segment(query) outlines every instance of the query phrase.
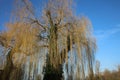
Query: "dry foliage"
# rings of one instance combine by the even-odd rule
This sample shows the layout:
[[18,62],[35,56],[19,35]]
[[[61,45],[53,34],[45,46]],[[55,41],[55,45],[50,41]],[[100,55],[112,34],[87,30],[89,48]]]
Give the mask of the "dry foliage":
[[[74,63],[75,66],[70,69],[74,71],[75,67],[76,69],[77,72],[72,72],[77,75],[79,75],[76,77],[85,78],[86,72],[88,72],[91,76],[92,78],[93,74],[93,70],[94,54],[96,50],[96,43],[95,39],[92,34],[92,26],[89,20],[85,17],[81,17],[75,16],[72,10],[72,3],[74,3],[70,0],[49,0],[43,9],[42,14],[40,18],[35,15],[34,9],[31,2],[27,0],[16,0],[17,8],[14,10],[18,10],[13,14],[15,14],[12,23],[7,23],[7,29],[5,33],[4,31],[4,35],[6,38],[7,45],[10,45],[12,48],[11,56],[15,53],[23,53],[26,55],[30,55],[38,52],[38,50],[42,49],[47,51],[49,62],[54,68],[56,68],[61,64],[65,63],[66,65],[73,66],[68,64]],[[40,42],[39,44],[38,46],[38,42]],[[45,55],[47,54],[45,53],[44,53]],[[46,56],[43,57],[46,58]],[[68,62],[70,61],[71,63]],[[39,41],[38,39],[39,37]],[[74,51],[75,49],[75,53]]]

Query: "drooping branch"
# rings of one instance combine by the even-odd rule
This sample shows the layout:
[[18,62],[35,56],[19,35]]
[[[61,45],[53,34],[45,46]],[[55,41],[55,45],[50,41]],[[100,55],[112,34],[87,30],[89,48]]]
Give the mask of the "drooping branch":
[[[63,64],[68,56],[67,55],[71,48],[70,47],[70,36],[68,34],[67,39],[67,51],[66,53],[66,48],[62,49],[60,53],[62,61],[61,59],[61,61]],[[73,42],[73,44],[74,44],[74,43]]]

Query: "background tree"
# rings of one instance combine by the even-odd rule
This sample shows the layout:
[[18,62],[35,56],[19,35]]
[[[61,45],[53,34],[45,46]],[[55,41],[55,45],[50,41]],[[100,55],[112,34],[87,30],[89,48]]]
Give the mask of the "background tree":
[[[27,10],[23,8],[19,10],[19,14],[16,14],[16,17],[14,14],[14,18],[16,18],[14,21],[12,17],[11,22],[6,23],[7,29],[7,30],[1,33],[1,45],[5,47],[6,49],[5,51],[7,55],[6,58],[6,67],[5,65],[4,70],[2,80],[9,80],[10,78],[11,75],[12,77],[11,72],[12,72],[14,67],[20,67],[22,63],[23,64],[25,61],[26,57],[22,57],[21,59],[21,56],[15,56],[15,54],[19,53],[20,55],[24,54],[28,56],[31,54],[32,54],[38,51],[38,39],[37,35],[38,33],[38,29],[31,25],[32,24],[26,23],[24,22],[23,19],[24,16],[28,16],[30,14],[26,11]],[[12,58],[14,58],[14,55],[17,60],[15,64],[13,66],[13,59],[14,61],[15,63],[15,60]],[[18,77],[17,79],[19,79]],[[18,7],[19,9],[19,6]]]
[[100,69],[100,63],[97,59],[95,67],[95,80],[101,80],[101,76]]

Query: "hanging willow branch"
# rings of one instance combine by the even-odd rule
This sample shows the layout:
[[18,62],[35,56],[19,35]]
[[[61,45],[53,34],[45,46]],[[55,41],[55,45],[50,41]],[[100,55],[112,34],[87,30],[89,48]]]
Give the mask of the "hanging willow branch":
[[[70,0],[48,0],[48,1],[43,9],[40,19],[39,17],[35,15],[35,13],[33,5],[30,1],[26,0],[19,0],[21,1],[15,0],[19,2],[18,8],[16,8],[20,11],[16,11],[15,15],[16,19],[12,21],[14,23],[8,23],[7,25],[7,29],[9,29],[5,32],[7,43],[11,45],[12,44],[12,55],[15,53],[23,53],[31,58],[30,63],[31,64],[33,64],[36,58],[35,57],[36,53],[38,53],[40,49],[42,51],[38,54],[45,54],[44,59],[46,59],[47,57],[46,68],[48,64],[49,65],[54,69],[57,71],[59,71],[61,64],[65,64],[71,67],[71,72],[79,76],[80,74],[80,79],[85,77],[87,71],[92,77],[93,75],[93,68],[94,58],[94,54],[96,50],[96,42],[94,37],[93,37],[91,24],[89,20],[87,19],[88,18],[75,16],[72,10],[73,6],[71,5],[72,1]],[[34,65],[34,67],[37,63],[37,61]],[[76,73],[74,70],[76,67]],[[0,42],[2,44],[5,42]],[[4,39],[2,38],[0,37],[0,39]],[[72,66],[75,65],[75,67]]]

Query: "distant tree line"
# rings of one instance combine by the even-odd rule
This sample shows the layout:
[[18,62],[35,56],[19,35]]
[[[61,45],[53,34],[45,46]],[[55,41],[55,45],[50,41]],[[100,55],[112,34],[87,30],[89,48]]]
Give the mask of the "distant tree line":
[[102,80],[120,80],[120,66],[118,66],[117,70],[115,70],[111,71],[106,69],[101,75]]

